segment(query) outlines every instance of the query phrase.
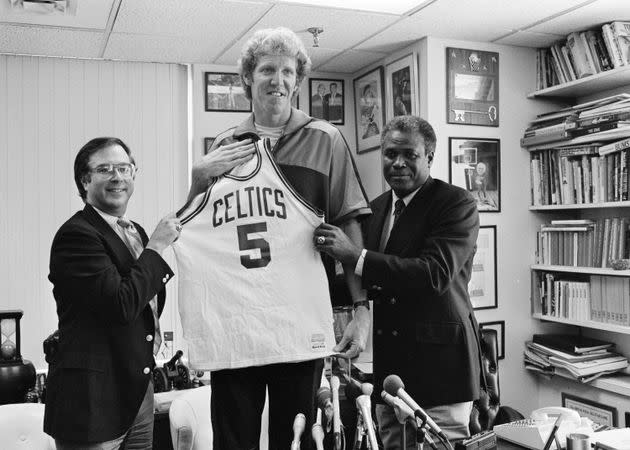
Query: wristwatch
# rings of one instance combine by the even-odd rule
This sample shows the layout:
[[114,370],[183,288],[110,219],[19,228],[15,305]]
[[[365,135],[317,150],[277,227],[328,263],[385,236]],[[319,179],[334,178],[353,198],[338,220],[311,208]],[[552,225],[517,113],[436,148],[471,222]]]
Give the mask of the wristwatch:
[[355,310],[360,306],[365,306],[369,311],[370,309],[370,307],[369,300],[362,300],[353,303],[353,307]]

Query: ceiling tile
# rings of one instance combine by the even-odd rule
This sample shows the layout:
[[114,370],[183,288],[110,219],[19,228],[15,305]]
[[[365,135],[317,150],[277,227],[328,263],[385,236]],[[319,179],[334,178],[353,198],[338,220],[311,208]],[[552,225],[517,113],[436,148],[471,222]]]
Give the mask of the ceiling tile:
[[83,0],[77,1],[76,14],[58,14],[44,15],[40,13],[30,13],[10,8],[8,0],[0,1],[0,22],[43,25],[74,28],[93,29],[105,29],[112,8],[113,0]]
[[354,73],[367,66],[385,58],[387,55],[383,53],[370,52],[355,50],[349,50],[318,67],[317,66],[317,71],[324,72],[349,73]]
[[532,27],[526,29],[529,31],[543,33],[558,34],[564,37],[574,31],[580,31],[585,29],[592,28],[597,25],[617,20],[630,20],[630,1],[626,0],[598,0],[593,3],[588,4],[565,14]]
[[497,40],[493,43],[504,45],[510,45],[528,47],[548,47],[555,42],[563,38],[563,35],[558,35],[542,33],[535,33],[527,31],[520,31]]
[[104,53],[104,58],[137,61],[191,63],[210,63],[219,50],[213,40],[172,36],[144,35],[121,33],[112,33]]
[[217,41],[225,45],[238,37],[240,33],[247,29],[269,8],[269,4],[238,1],[196,0],[175,1],[171,0],[125,0],[122,4],[113,31],[115,32],[204,38]]
[[86,58],[99,58],[104,39],[103,33],[69,29],[0,24],[0,52],[21,54]]

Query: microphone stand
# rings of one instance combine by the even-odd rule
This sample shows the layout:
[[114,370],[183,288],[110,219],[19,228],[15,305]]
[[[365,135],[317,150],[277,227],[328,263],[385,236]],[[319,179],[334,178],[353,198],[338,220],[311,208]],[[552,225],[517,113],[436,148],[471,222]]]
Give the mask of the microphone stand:
[[355,444],[352,450],[360,450],[362,445],[365,434],[365,425],[361,412],[357,412],[356,428],[355,435]]
[[418,450],[422,450],[425,437],[425,433],[424,428],[426,424],[426,419],[421,421],[420,419],[416,418],[417,423],[416,436],[416,449]]

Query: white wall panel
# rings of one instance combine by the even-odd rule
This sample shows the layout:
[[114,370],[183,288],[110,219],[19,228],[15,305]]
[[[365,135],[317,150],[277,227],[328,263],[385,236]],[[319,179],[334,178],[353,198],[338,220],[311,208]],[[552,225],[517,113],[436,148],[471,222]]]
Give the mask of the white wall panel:
[[[46,368],[40,342],[56,328],[57,320],[51,284],[47,280],[50,247],[54,234],[61,224],[83,206],[73,181],[73,163],[76,153],[88,140],[98,136],[117,136],[129,145],[140,167],[136,182],[136,189],[128,210],[129,216],[143,224],[149,235],[161,217],[182,205],[187,191],[187,150],[186,67],[177,65],[13,56],[0,56],[0,164],[4,169],[0,181],[0,199],[3,209],[0,220],[0,280],[4,288],[0,293],[0,309],[22,309],[22,355],[33,362],[37,368]],[[181,336],[176,303],[175,281],[168,288],[169,298],[161,322],[162,330],[172,330]],[[173,254],[168,250],[164,255],[175,270]]]

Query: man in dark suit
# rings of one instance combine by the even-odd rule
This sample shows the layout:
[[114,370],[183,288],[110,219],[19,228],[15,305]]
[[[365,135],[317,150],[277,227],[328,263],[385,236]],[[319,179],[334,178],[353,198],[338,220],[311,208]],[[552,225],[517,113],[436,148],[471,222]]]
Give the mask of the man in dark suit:
[[[366,249],[356,248],[338,228],[325,224],[315,231],[315,246],[346,264],[355,264],[355,269],[374,304],[374,382],[379,388],[388,374],[397,374],[403,379],[406,391],[417,401],[442,429],[450,440],[469,437],[468,424],[473,400],[478,398],[480,385],[480,350],[477,326],[467,288],[470,277],[479,224],[476,202],[467,191],[432,178],[430,174],[436,143],[435,133],[429,122],[414,116],[398,116],[384,128],[381,141],[384,177],[392,189],[371,202],[373,214],[365,223]],[[380,434],[386,449],[400,448],[400,430],[393,409],[385,404],[376,404],[376,411]],[[415,432],[408,426],[408,448],[415,448]]]
[[53,292],[57,305],[59,340],[55,353],[47,355],[49,363],[44,431],[55,438],[57,449],[105,450],[123,448],[152,449],[153,399],[152,370],[155,365],[154,355],[161,341],[158,318],[165,303],[165,285],[174,273],[160,255],[178,236],[181,226],[173,214],[162,219],[149,240],[143,228],[125,218],[128,202],[133,192],[136,169],[129,149],[121,140],[114,138],[96,138],[87,143],[76,156],[74,167],[74,179],[85,206],[60,227],[52,243],[49,280],[53,283]]

